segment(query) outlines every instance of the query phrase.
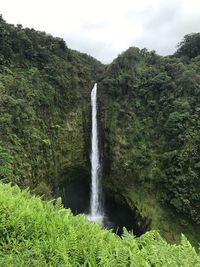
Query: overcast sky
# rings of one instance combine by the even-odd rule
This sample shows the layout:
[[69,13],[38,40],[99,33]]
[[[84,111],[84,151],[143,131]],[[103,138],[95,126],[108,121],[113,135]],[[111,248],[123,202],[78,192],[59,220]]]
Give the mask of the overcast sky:
[[119,54],[130,46],[145,47],[150,50],[156,50],[158,54],[165,55],[172,54],[176,49],[177,44],[181,41],[184,35],[193,32],[200,32],[200,0],[125,0],[121,1],[115,0],[0,0],[0,13],[8,23],[21,24],[25,27],[35,28],[37,30],[42,30],[64,39],[69,47],[89,54],[95,57],[105,63],[109,63]]

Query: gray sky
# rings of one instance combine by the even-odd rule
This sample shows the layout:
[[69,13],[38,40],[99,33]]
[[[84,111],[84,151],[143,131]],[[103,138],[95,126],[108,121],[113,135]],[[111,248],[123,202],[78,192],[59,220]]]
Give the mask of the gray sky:
[[21,24],[25,27],[29,27],[47,32],[64,39],[69,47],[89,54],[95,57],[105,63],[109,63],[119,54],[130,46],[145,47],[150,50],[156,50],[158,54],[164,55],[171,54],[176,50],[176,46],[182,39],[184,35],[193,32],[200,32],[200,0],[125,0],[121,1],[115,0],[42,0],[0,0],[0,12],[8,23]]

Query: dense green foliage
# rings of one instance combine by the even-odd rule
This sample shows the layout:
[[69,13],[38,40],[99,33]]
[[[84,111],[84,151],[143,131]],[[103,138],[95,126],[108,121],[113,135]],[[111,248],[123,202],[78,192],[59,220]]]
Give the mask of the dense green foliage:
[[133,266],[146,267],[150,266],[171,267],[180,266],[191,267],[200,266],[200,258],[183,235],[182,240],[180,245],[169,245],[160,236],[158,232],[152,231],[145,234],[141,237],[136,239],[132,235],[125,231],[122,239],[109,231],[100,229],[98,224],[89,223],[83,216],[78,216],[74,217],[69,210],[63,209],[58,200],[54,204],[42,201],[37,197],[32,196],[26,191],[22,191],[16,186],[5,185],[0,183],[0,266],[20,267],[43,266],[92,266],[97,266],[108,267],[117,266],[125,267]]
[[[136,207],[141,216],[150,218],[152,229],[160,229],[162,234],[170,241],[177,241],[181,233],[185,233],[196,246],[200,241],[200,237],[197,233],[200,229],[200,118],[200,33],[186,35],[174,56],[162,57],[145,49],[130,48],[106,67],[91,57],[68,48],[62,39],[18,25],[7,24],[0,16],[0,179],[5,182],[11,182],[24,188],[29,187],[32,192],[50,198],[57,187],[63,176],[74,179],[81,173],[85,180],[89,178],[88,147],[90,120],[90,90],[94,82],[100,79],[99,90],[102,141],[104,157],[105,175],[104,185],[120,199],[126,201],[132,209]],[[195,253],[183,238],[183,246],[170,246],[165,243],[156,232],[151,232],[136,240],[127,233],[123,240],[106,231],[100,231],[98,226],[90,225],[81,217],[73,218],[69,211],[64,211],[43,203],[36,198],[30,199],[30,210],[26,209],[24,199],[29,200],[29,193],[20,193],[16,187],[12,189],[2,185],[2,204],[0,208],[2,243],[4,248],[0,265],[11,265],[16,262],[15,266],[47,264],[51,261],[52,267],[67,262],[73,266],[78,262],[87,266],[125,266],[135,261],[135,266],[178,266],[178,262],[183,262],[182,266],[192,266],[192,257]],[[19,210],[13,206],[19,201]],[[55,220],[46,215],[51,212]],[[69,219],[67,226],[62,222]],[[79,248],[77,239],[82,241]],[[30,228],[36,229],[31,234]],[[44,228],[38,228],[41,223]],[[66,230],[69,236],[65,236]]]
[[185,35],[184,39],[181,43],[180,41],[179,47],[176,53],[175,54],[176,56],[180,56],[187,60],[190,59],[194,58],[200,55],[200,33],[195,33],[191,34]]
[[[188,224],[192,225],[191,220],[198,226],[200,222],[200,138],[200,123],[199,119],[200,111],[200,57],[198,56],[186,63],[184,59],[173,56],[169,57],[162,57],[146,50],[132,47],[121,55],[108,67],[104,78],[100,84],[100,93],[102,125],[105,134],[104,141],[104,155],[110,163],[106,170],[106,184],[115,191],[125,195],[130,204],[130,197],[133,205],[139,206],[135,191],[139,193],[144,190],[147,198],[149,194],[157,203],[165,208],[170,207],[180,219],[179,224],[182,224],[182,231],[186,231]],[[153,216],[147,211],[146,215]],[[159,227],[159,223],[154,227]]]
[[43,32],[39,32],[28,28],[23,29],[21,25],[15,26],[8,24],[0,17],[0,124],[1,128],[0,135],[0,178],[6,181],[11,181],[25,187],[35,188],[35,192],[50,194],[53,186],[56,186],[58,178],[70,169],[79,168],[88,174],[87,154],[86,150],[89,112],[90,108],[90,90],[94,82],[103,69],[103,65],[98,61],[87,55],[68,49],[65,43],[62,39],[53,37]]

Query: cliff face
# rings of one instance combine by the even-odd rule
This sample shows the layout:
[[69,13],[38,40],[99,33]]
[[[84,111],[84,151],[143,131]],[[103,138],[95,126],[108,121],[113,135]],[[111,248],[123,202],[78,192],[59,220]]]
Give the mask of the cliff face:
[[18,27],[8,24],[1,18],[0,25],[0,111],[0,123],[1,127],[0,136],[0,155],[1,159],[0,178],[18,184],[22,187],[29,187],[38,193],[49,195],[51,190],[56,188],[59,181],[64,176],[72,176],[79,170],[89,176],[87,146],[88,148],[90,109],[90,92],[94,82],[98,79],[104,68],[100,62],[87,55],[68,49],[63,39],[53,37],[43,32],[38,32],[32,29]]
[[199,116],[200,104],[200,89],[199,85],[200,77],[200,62],[198,56],[192,59],[169,57],[161,57],[152,52],[132,47],[121,55],[107,68],[104,78],[99,85],[99,99],[101,107],[101,122],[103,130],[104,150],[104,161],[105,187],[112,191],[115,196],[121,196],[132,208],[136,207],[143,216],[149,217],[152,221],[151,227],[160,229],[162,234],[169,240],[176,240],[181,232],[186,233],[194,242],[199,240],[194,233],[199,231],[200,215],[199,211],[200,195],[200,173],[198,168],[200,160],[199,154],[200,146],[199,138],[200,132]]

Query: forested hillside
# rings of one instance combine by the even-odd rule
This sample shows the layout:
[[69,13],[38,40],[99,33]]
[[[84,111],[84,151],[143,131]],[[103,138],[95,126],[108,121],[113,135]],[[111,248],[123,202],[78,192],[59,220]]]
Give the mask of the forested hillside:
[[200,113],[200,34],[192,34],[185,37],[174,56],[164,57],[157,55],[154,51],[149,52],[145,49],[140,49],[132,47],[122,54],[108,67],[104,78],[100,84],[101,119],[104,135],[104,156],[107,163],[105,167],[105,184],[116,195],[122,194],[131,207],[137,207],[143,215],[152,219],[152,227],[160,228],[163,234],[170,240],[176,239],[180,232],[186,232],[193,239],[199,240],[198,236],[200,220],[200,125],[199,117]]
[[89,135],[88,131],[90,108],[90,91],[94,82],[103,70],[103,65],[92,57],[67,48],[65,42],[59,38],[55,38],[50,35],[17,25],[17,27],[6,23],[1,16],[0,21],[0,125],[0,178],[6,182],[10,181],[23,187],[29,187],[38,193],[50,196],[52,192],[57,186],[58,181],[63,173],[67,174],[79,171],[89,176],[87,143]]

